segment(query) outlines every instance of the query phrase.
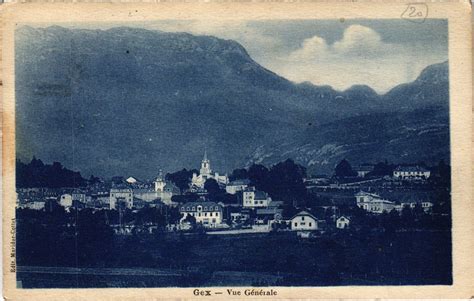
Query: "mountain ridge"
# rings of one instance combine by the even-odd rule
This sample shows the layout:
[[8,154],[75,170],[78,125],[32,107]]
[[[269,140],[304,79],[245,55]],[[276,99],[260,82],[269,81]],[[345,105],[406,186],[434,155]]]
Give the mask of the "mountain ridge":
[[[449,91],[446,62],[426,68],[414,82],[400,85],[380,96],[368,86],[357,85],[343,91],[336,91],[332,87],[292,82],[257,64],[239,43],[210,36],[196,36],[186,33],[172,33],[129,28],[115,28],[107,30],[73,30],[57,26],[52,28],[19,28],[16,35],[17,109],[17,154],[19,158],[30,158],[34,155],[48,162],[59,161],[69,168],[88,174],[102,175],[133,174],[141,178],[151,177],[161,168],[167,171],[197,167],[203,152],[206,148],[217,170],[229,172],[248,163],[250,157],[260,148],[269,159],[267,149],[279,141],[288,140],[298,147],[309,143],[318,127],[331,125],[338,121],[381,113],[401,114],[434,106],[437,113],[447,115]],[[430,124],[429,116],[417,116],[426,124]],[[355,136],[363,138],[366,133],[354,132]],[[426,152],[431,153],[432,145],[425,145]],[[450,141],[444,134],[442,141]]]

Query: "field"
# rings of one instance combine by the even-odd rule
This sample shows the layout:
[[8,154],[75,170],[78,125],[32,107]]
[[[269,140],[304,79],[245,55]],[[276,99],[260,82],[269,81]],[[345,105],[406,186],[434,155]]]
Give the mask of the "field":
[[[327,234],[322,237],[306,240],[298,238],[292,233],[225,235],[214,236],[205,234],[116,237],[113,246],[107,254],[85,266],[72,265],[58,267],[38,264],[25,266],[26,260],[18,268],[17,279],[22,288],[57,287],[172,287],[227,286],[316,286],[339,285],[384,285],[451,284],[451,240],[449,231],[408,231],[392,233],[385,233],[381,231],[359,232],[342,231]],[[71,250],[71,257],[75,253],[81,250]]]

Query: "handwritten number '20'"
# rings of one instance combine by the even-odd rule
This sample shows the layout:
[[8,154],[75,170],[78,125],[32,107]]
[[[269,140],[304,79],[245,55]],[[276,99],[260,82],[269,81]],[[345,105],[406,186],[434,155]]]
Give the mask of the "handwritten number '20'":
[[420,11],[416,11],[418,10],[414,7],[413,6],[409,7],[409,12],[408,16],[411,17],[422,17],[423,15],[424,14]]
[[425,20],[428,14],[428,6],[424,3],[415,3],[413,4],[409,4],[402,14],[401,17],[402,18],[412,22],[421,23]]

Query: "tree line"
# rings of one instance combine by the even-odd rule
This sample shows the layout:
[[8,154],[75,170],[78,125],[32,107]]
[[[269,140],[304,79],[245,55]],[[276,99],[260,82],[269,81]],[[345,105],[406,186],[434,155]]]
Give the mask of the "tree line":
[[70,170],[62,166],[62,164],[58,162],[54,162],[51,165],[45,164],[39,159],[34,158],[28,163],[24,163],[20,160],[16,160],[16,185],[18,188],[37,187],[46,188],[79,187],[87,185],[87,180],[83,178],[79,172]]
[[[302,204],[309,197],[304,182],[306,175],[306,168],[296,163],[291,159],[287,159],[268,168],[260,164],[254,164],[247,168],[235,169],[229,177],[230,181],[246,179],[250,181],[250,186],[254,186],[257,189],[268,193],[274,200],[287,202],[292,205]],[[208,192],[210,200],[221,201],[225,203],[237,202],[236,196],[226,194],[225,192],[214,179],[208,179],[205,183],[204,187]],[[183,169],[176,172],[167,174],[166,179],[172,182],[183,191],[189,188],[193,173],[199,174],[197,170],[189,170]],[[192,194],[181,196],[176,196],[174,200],[178,202],[191,201],[196,200],[197,196]]]

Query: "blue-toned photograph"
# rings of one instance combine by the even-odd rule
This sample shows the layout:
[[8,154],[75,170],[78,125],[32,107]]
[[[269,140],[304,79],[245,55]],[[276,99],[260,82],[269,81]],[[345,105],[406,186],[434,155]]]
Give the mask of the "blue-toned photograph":
[[447,19],[428,19],[416,23],[401,19],[253,20],[169,20],[135,22],[51,23],[18,23],[15,30],[16,248],[17,288],[118,288],[189,287],[194,288],[230,286],[263,288],[278,287],[452,285],[450,106]]

